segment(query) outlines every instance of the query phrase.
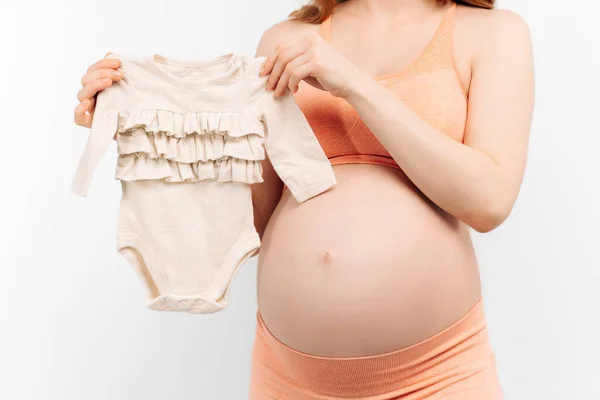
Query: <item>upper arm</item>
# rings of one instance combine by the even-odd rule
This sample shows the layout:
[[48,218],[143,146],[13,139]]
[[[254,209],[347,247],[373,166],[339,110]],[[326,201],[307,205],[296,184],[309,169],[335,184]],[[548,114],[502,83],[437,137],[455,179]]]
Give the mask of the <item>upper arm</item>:
[[498,166],[512,203],[517,197],[525,168],[534,100],[534,79],[532,45],[528,26],[518,14],[505,10],[494,10],[481,12],[474,28],[477,37],[472,56],[472,74],[469,92],[469,108],[464,143],[487,154]]

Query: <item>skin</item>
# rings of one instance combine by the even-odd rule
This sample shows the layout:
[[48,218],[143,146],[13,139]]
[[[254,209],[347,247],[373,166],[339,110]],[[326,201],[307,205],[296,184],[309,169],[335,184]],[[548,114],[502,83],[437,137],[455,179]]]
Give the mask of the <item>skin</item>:
[[[88,69],[81,79],[82,88],[77,94],[77,98],[80,103],[74,108],[74,122],[78,125],[83,127],[90,128],[93,116],[95,105],[95,95],[101,90],[111,86],[113,82],[121,79],[124,75],[119,71],[120,61],[106,58],[93,63]],[[111,54],[107,53],[105,57]]]
[[[533,59],[529,29],[521,17],[513,12],[457,6],[453,36],[454,61],[461,85],[469,95],[467,123],[464,144],[454,141],[419,118],[392,93],[372,78],[402,69],[420,54],[447,8],[425,0],[352,0],[335,8],[331,45],[317,35],[317,25],[285,20],[264,32],[255,55],[268,56],[263,73],[269,75],[268,88],[278,96],[288,89],[295,92],[304,85],[312,85],[348,102],[402,169],[359,163],[335,166],[337,186],[303,204],[297,204],[283,186],[268,159],[263,164],[263,183],[252,186],[256,228],[263,240],[258,263],[258,297],[260,313],[272,333],[286,345],[307,353],[325,356],[365,356],[392,351],[417,343],[451,325],[472,308],[482,295],[478,267],[468,228],[489,233],[507,218],[517,198],[525,167],[534,96]],[[119,68],[103,59],[91,66],[82,80],[83,89],[77,95],[81,103],[75,110],[76,123],[89,128],[95,93],[120,78],[111,74]]]
[[[472,54],[472,74],[469,97],[469,115],[464,146],[424,122],[389,91],[337,52],[319,36],[313,34],[277,47],[269,56],[262,74],[270,74],[267,85],[278,97],[288,88],[296,93],[301,79],[314,78],[323,89],[348,101],[410,179],[427,197],[444,210],[463,221],[479,232],[490,232],[507,218],[517,197],[525,166],[533,99],[532,58],[528,29],[521,18],[509,11],[494,11],[485,16],[486,40],[478,43]],[[518,101],[506,101],[519,94]]]
[[281,197],[281,184],[271,168],[266,168],[267,180],[253,189],[259,227],[265,227],[258,265],[258,293],[260,313],[272,334],[292,348],[314,355],[341,357],[380,354],[413,345],[446,328],[468,312],[481,297],[480,276],[468,228],[489,233],[509,216],[521,184],[526,158],[534,95],[532,48],[528,27],[520,16],[507,10],[488,10],[459,6],[456,11],[453,38],[454,59],[460,82],[469,96],[468,115],[464,144],[456,142],[424,122],[391,93],[371,78],[401,70],[420,54],[447,9],[438,7],[433,1],[411,0],[353,0],[335,8],[331,45],[317,35],[317,26],[289,20],[274,26],[264,34],[256,54],[268,56],[264,73],[270,75],[268,86],[279,96],[287,87],[295,93],[300,85],[312,84],[348,101],[401,168],[402,172],[383,166],[359,164],[333,166],[338,182],[335,188],[301,205],[296,204],[286,190]]

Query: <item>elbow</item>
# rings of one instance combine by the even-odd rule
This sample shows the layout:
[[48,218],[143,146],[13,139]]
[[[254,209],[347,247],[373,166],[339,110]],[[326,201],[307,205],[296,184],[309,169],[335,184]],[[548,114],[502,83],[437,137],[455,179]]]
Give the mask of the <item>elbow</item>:
[[484,205],[478,208],[476,212],[470,214],[468,218],[464,221],[472,228],[479,233],[487,233],[492,231],[502,224],[508,217],[513,207],[513,203],[505,199],[498,197],[487,200]]

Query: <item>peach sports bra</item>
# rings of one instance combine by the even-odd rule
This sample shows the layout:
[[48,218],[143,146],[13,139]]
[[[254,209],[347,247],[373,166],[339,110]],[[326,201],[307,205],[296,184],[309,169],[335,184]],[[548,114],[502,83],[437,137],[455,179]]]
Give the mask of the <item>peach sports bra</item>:
[[[382,85],[395,93],[405,105],[427,122],[457,141],[463,142],[467,111],[467,96],[459,80],[453,59],[452,38],[454,15],[457,3],[453,3],[448,9],[426,47],[416,60],[400,71],[374,78]],[[360,118],[355,110],[344,100],[303,82],[295,96],[296,102],[304,114],[332,165],[355,163],[363,163],[376,164],[399,168],[397,164]],[[331,15],[320,25],[319,34],[331,44]]]

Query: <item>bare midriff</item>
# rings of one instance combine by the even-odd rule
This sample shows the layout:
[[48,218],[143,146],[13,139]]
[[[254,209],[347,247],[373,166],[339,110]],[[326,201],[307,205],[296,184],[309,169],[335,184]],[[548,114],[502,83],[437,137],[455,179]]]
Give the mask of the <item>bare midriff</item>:
[[[435,335],[467,314],[481,298],[480,276],[468,226],[433,203],[415,186],[348,103],[302,82],[296,96],[297,100],[334,168],[337,184],[330,190],[301,204],[286,189],[265,230],[258,260],[258,299],[261,316],[272,334],[289,347],[309,354],[333,357],[351,357],[381,354],[405,348]],[[428,123],[455,140],[464,143],[468,99],[454,64],[452,48],[452,31],[455,3],[449,7],[427,47],[416,60],[399,72],[375,78],[397,95],[403,103]],[[320,31],[326,40],[331,41],[331,17],[321,25]]]
[[346,164],[333,166],[338,182],[334,188],[302,204],[297,203],[286,189],[266,228],[258,261],[258,298],[261,315],[269,329],[280,341],[297,350],[316,355],[341,357],[379,354],[404,348],[436,334],[468,312],[481,296],[479,274],[468,227],[440,209],[424,197],[399,169],[374,164]]

